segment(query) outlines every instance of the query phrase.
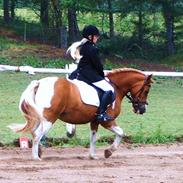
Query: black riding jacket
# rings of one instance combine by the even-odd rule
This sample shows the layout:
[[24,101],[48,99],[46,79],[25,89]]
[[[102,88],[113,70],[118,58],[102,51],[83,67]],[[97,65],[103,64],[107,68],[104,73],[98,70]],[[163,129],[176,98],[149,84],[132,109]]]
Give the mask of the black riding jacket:
[[98,48],[92,42],[88,41],[83,45],[81,46],[80,50],[80,54],[82,57],[78,65],[77,71],[79,72],[78,77],[78,79],[86,82],[90,84],[104,79],[104,77],[103,66],[100,59]]

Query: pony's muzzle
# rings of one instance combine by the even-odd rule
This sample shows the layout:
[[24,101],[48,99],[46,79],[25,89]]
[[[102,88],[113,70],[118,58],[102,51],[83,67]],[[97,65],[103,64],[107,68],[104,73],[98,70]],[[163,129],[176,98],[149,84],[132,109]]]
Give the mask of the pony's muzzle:
[[148,104],[144,103],[133,103],[133,109],[134,113],[140,114],[144,114],[146,111],[146,105]]
[[141,114],[145,113],[146,111],[146,105],[144,105],[140,107],[139,112]]

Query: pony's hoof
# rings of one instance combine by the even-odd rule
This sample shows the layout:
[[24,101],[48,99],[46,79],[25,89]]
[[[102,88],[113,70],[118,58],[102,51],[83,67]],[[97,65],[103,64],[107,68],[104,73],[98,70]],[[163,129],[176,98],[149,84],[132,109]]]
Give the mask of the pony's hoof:
[[42,159],[38,157],[34,157],[33,160],[36,161],[42,161]]
[[107,148],[104,152],[104,156],[105,158],[109,158],[112,154],[112,151],[108,149]]
[[89,155],[89,158],[92,160],[98,160],[99,158],[95,155]]

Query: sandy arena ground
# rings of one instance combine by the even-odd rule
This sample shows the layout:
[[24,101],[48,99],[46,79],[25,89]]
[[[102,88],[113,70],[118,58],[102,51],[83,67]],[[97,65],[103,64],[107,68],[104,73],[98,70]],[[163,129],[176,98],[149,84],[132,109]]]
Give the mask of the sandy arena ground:
[[173,144],[169,145],[159,145],[155,146],[151,145],[145,145],[137,147],[130,147],[126,145],[121,145],[119,149],[108,159],[103,158],[103,154],[104,148],[97,148],[97,154],[100,160],[90,160],[88,157],[88,149],[82,147],[70,148],[44,148],[43,151],[42,161],[33,161],[31,157],[31,149],[7,148],[0,148],[0,182],[3,183],[66,183],[119,183],[183,183],[183,144]]

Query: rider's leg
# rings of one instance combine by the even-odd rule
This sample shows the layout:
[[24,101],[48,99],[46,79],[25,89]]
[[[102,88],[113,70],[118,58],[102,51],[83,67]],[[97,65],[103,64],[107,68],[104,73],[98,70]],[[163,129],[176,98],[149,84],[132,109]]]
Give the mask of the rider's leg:
[[102,121],[110,121],[114,119],[106,113],[107,107],[107,106],[113,102],[111,100],[112,96],[111,98],[112,92],[110,91],[105,91],[102,97],[101,96],[100,105],[98,109],[97,116],[97,121],[101,122]]
[[99,122],[108,121],[110,121],[114,119],[106,113],[107,107],[107,106],[113,102],[114,98],[114,90],[112,86],[105,80],[101,80],[101,81],[93,83],[93,84],[99,88],[104,91],[103,96],[102,96],[100,101],[100,105],[98,109],[97,118],[95,119]]

